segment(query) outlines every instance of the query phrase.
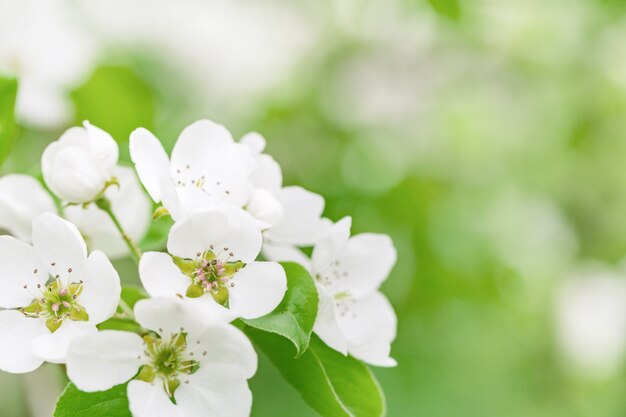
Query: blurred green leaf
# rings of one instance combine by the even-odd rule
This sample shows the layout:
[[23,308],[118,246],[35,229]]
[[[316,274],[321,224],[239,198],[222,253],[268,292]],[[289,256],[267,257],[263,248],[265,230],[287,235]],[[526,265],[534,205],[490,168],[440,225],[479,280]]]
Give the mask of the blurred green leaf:
[[281,303],[272,313],[260,318],[249,320],[242,320],[247,324],[258,329],[278,334],[290,340],[295,346],[297,356],[303,355],[309,344],[311,334],[317,313],[318,303],[317,291],[310,275],[302,265],[291,262],[283,262],[282,265],[286,273],[288,284],[288,289]]
[[69,383],[59,398],[54,413],[54,417],[131,417],[126,390],[127,384],[118,385],[109,390],[100,392],[88,393],[82,392],[73,384]]
[[293,358],[293,349],[287,340],[276,335],[248,327],[245,331],[255,344],[270,360],[284,377],[300,394],[309,405],[324,417],[380,417],[385,415],[386,411],[384,396],[378,383],[371,371],[366,365],[350,356],[346,357],[328,347],[316,336],[312,337],[308,350],[300,358]]
[[15,106],[17,94],[18,83],[15,78],[8,78],[0,77],[0,166],[9,154],[15,142],[17,135],[17,127],[15,121]]
[[76,109],[77,123],[86,120],[110,133],[120,145],[120,159],[129,161],[128,141],[130,133],[136,128],[141,127],[152,129],[154,124],[155,104],[154,92],[150,86],[130,69],[124,67],[104,66],[97,69],[86,83],[73,92],[72,96]]
[[440,14],[453,20],[458,20],[461,16],[461,9],[459,0],[428,0],[428,2],[436,12]]

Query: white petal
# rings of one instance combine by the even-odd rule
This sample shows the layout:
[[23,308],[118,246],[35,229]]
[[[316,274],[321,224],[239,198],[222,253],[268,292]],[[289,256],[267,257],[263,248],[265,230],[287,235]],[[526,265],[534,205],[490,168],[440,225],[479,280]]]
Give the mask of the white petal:
[[65,361],[70,343],[76,338],[97,333],[96,327],[92,324],[88,322],[79,322],[66,319],[58,329],[53,333],[46,334],[38,337],[33,341],[32,348],[33,354],[49,362],[58,363],[65,363]]
[[145,188],[155,202],[161,202],[161,185],[164,180],[169,179],[169,168],[170,162],[167,153],[158,139],[150,132],[142,127],[133,131],[130,136],[130,154],[138,175]]
[[333,298],[321,285],[317,285],[319,300],[318,311],[314,327],[314,332],[331,348],[345,355],[347,354],[348,348],[348,342],[339,326],[335,309],[335,302]]
[[194,305],[173,295],[172,297],[159,297],[141,300],[136,303],[134,309],[136,321],[143,327],[165,335],[182,332],[181,327],[186,332],[197,333],[201,332],[204,327],[201,315]]
[[258,155],[257,162],[257,166],[252,175],[252,180],[255,188],[263,188],[273,193],[277,192],[281,189],[283,180],[282,175],[282,171],[279,164],[271,156],[266,154]]
[[36,369],[43,363],[42,359],[34,356],[31,350],[31,346],[34,340],[38,337],[49,332],[45,325],[44,319],[29,318],[14,310],[5,310],[0,312],[0,370],[13,373],[24,373],[32,371]]
[[328,267],[335,259],[348,241],[350,235],[351,219],[348,215],[330,227],[325,236],[321,237],[315,245],[312,255],[312,267],[315,272],[321,271]]
[[87,132],[90,148],[102,166],[106,169],[112,169],[117,163],[119,151],[117,144],[110,134],[84,120],[83,125]]
[[262,135],[256,132],[249,132],[242,137],[238,142],[244,144],[251,149],[254,154],[260,154],[265,148],[266,142]]
[[209,250],[212,244],[219,259],[225,259],[233,252],[232,260],[240,260],[246,263],[254,260],[260,251],[262,243],[262,235],[253,217],[243,210],[230,207],[222,207],[218,210],[212,210],[196,212],[189,217],[175,224],[170,231],[167,247],[169,252],[174,255],[187,258],[195,258],[197,254]]
[[310,272],[311,270],[311,261],[301,250],[293,246],[287,245],[278,245],[267,242],[269,243],[264,243],[262,252],[264,257],[269,260],[277,262],[294,262],[301,265]]
[[177,295],[177,294],[184,295],[191,283],[190,278],[184,275],[174,263],[170,255],[162,252],[148,252],[143,254],[139,264],[139,273],[141,281],[148,294],[153,297]]
[[204,163],[203,158],[215,151],[215,148],[233,143],[232,137],[229,131],[223,126],[208,120],[199,120],[186,127],[181,133],[172,151],[172,164],[177,168],[186,168],[186,165],[201,165]]
[[344,301],[346,309],[343,314],[338,315],[339,326],[348,340],[350,354],[370,364],[380,366],[395,366],[395,361],[389,357],[390,343],[396,338],[397,319],[394,311],[390,303],[382,293],[376,291],[360,299],[352,301],[348,300]]
[[251,199],[246,206],[246,210],[256,219],[261,221],[261,228],[267,228],[280,223],[284,216],[283,206],[281,204],[271,193],[264,189],[256,189],[253,193]]
[[189,417],[185,414],[183,414],[180,407],[172,403],[165,391],[162,384],[157,379],[153,383],[149,383],[138,380],[133,380],[128,385],[127,392],[130,410],[134,417]]
[[268,238],[274,242],[288,243],[300,246],[309,246],[315,244],[324,231],[324,222],[321,217],[323,212],[325,203],[323,198],[319,195],[306,190],[301,187],[293,186],[283,188],[275,194],[277,198],[284,210],[284,215],[281,222],[268,231]]
[[185,298],[185,302],[194,307],[198,312],[199,316],[205,321],[228,323],[239,317],[236,314],[228,308],[223,306],[215,301],[211,295],[207,293],[197,298]]
[[186,379],[190,382],[181,384],[175,395],[177,402],[185,417],[248,417],[251,411],[252,395],[248,387],[246,379],[242,377],[230,367],[222,365],[211,365],[202,367]]
[[238,272],[231,281],[235,285],[229,291],[229,308],[239,316],[245,318],[251,319],[263,316],[274,310],[282,300],[287,287],[287,282],[284,270],[280,264],[273,262],[253,262],[248,264]]
[[188,352],[192,352],[195,359],[199,361],[201,367],[213,364],[221,364],[230,366],[244,378],[250,378],[256,373],[258,357],[249,339],[238,329],[232,325],[219,323],[210,323],[205,326],[204,332],[197,336],[189,334],[187,340]]
[[[38,256],[32,247],[10,236],[0,236],[0,307],[5,308],[14,308],[27,306],[31,302],[40,295],[37,285],[44,285],[48,279],[47,269],[40,261]],[[27,289],[23,288],[26,284]]]
[[72,223],[68,222],[53,214],[45,213],[35,219],[33,223],[33,245],[41,260],[46,263],[46,266],[53,277],[59,275],[66,283],[71,273],[68,271],[72,270],[74,274],[79,274],[85,264],[87,256],[87,252],[85,243],[77,228]]
[[106,330],[98,333],[77,338],[71,343],[67,357],[67,373],[69,378],[81,391],[90,392],[107,390],[132,378],[137,372],[142,362],[144,346],[141,337],[133,333],[113,330]]
[[32,221],[39,215],[45,212],[56,213],[56,209],[53,199],[39,182],[34,178],[27,175],[17,174],[11,174],[0,178],[0,227],[8,231],[14,236],[23,241],[30,243],[31,239]]
[[89,315],[89,322],[95,325],[100,323],[111,317],[115,312],[119,303],[121,291],[120,279],[117,272],[105,254],[99,251],[95,251],[90,254],[87,260],[82,278],[84,284],[82,292],[78,298],[79,304],[83,306]]
[[333,264],[326,269],[318,272],[323,278],[328,277],[329,281],[323,281],[326,287],[333,295],[344,291],[355,297],[360,297],[377,289],[388,276],[396,261],[396,251],[391,240],[388,235],[366,233],[353,236],[347,243]]
[[179,221],[197,211],[212,209],[216,207],[215,200],[205,191],[197,187],[186,187],[176,186],[170,181],[167,186],[162,187],[162,192],[163,206],[169,210],[170,214],[175,221]]

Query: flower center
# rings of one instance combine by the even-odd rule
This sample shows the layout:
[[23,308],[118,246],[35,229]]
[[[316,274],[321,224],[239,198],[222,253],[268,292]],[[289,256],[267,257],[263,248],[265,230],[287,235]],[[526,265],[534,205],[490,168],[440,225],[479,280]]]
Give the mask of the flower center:
[[38,318],[42,317],[46,319],[46,325],[51,332],[55,332],[62,324],[64,319],[69,319],[75,321],[89,321],[89,316],[84,307],[79,304],[78,299],[83,289],[83,285],[82,281],[64,286],[60,279],[56,279],[45,286],[38,284],[37,288],[40,292],[40,296],[35,298],[30,305],[19,309],[25,316]]
[[186,333],[178,333],[172,335],[170,339],[166,340],[148,335],[144,336],[145,354],[148,359],[148,363],[143,366],[136,377],[136,379],[152,383],[158,378],[163,385],[164,389],[172,401],[174,401],[174,393],[180,384],[180,377],[191,374],[199,368],[198,362],[190,358],[191,354],[187,353]]
[[240,261],[230,261],[235,255],[226,248],[216,254],[212,245],[211,248],[203,253],[198,253],[195,259],[173,257],[174,263],[178,266],[181,271],[191,279],[191,283],[186,292],[186,296],[192,298],[197,298],[208,292],[219,304],[226,305],[228,301],[228,288],[235,285],[233,279],[235,275],[245,264]]

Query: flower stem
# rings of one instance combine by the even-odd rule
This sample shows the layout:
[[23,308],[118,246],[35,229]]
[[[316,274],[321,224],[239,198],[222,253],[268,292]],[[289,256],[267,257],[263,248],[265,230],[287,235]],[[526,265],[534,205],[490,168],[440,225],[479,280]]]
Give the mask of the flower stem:
[[117,229],[126,243],[131,253],[134,257],[137,262],[141,259],[142,253],[140,249],[133,240],[125,231],[123,227],[116,216],[112,210],[110,201],[103,196],[95,201],[95,204],[109,216]]
[[124,318],[133,319],[134,319],[134,314],[133,310],[124,300],[120,298],[118,307],[122,310],[122,312],[126,317]]

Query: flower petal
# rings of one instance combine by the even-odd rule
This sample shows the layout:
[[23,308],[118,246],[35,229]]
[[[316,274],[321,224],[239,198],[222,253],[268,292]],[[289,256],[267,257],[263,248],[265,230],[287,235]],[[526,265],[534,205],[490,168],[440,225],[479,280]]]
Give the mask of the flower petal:
[[51,213],[44,213],[35,219],[33,223],[33,245],[41,260],[46,263],[48,270],[53,277],[58,276],[66,282],[67,282],[71,273],[80,273],[86,261],[87,255],[86,245],[78,229],[71,223]]
[[319,300],[317,317],[314,326],[314,332],[331,348],[345,355],[348,353],[348,343],[339,325],[335,308],[335,302],[333,298],[321,285],[317,285]]
[[154,331],[164,335],[169,335],[183,331],[193,333],[198,333],[202,332],[204,325],[200,314],[193,304],[189,303],[174,296],[170,297],[162,297],[140,300],[135,305],[134,310],[136,321],[143,327]]
[[333,264],[323,271],[319,271],[320,275],[330,279],[323,283],[331,293],[347,292],[352,296],[357,298],[376,290],[388,276],[396,261],[397,254],[392,242],[388,235],[364,233],[351,237]]
[[0,370],[13,373],[23,373],[30,372],[36,369],[43,363],[43,359],[34,356],[31,350],[31,345],[36,338],[49,332],[45,325],[44,320],[33,318],[29,318],[14,310],[4,310],[0,312]]
[[193,352],[193,357],[200,362],[201,367],[211,364],[222,364],[232,366],[234,372],[238,372],[243,378],[251,378],[256,372],[258,359],[255,351],[249,339],[238,329],[232,325],[219,323],[209,323],[205,327],[203,332],[197,336],[189,334],[187,340],[189,352]]
[[130,410],[134,417],[189,417],[185,414],[183,414],[180,407],[172,403],[165,391],[162,384],[157,380],[152,383],[137,380],[133,380],[128,384],[127,393]]
[[34,178],[27,175],[17,174],[10,174],[0,178],[0,227],[10,232],[12,235],[25,242],[31,242],[32,221],[39,215],[45,212],[56,213],[56,209],[53,199],[39,182]]
[[134,376],[142,363],[142,359],[144,347],[141,337],[133,333],[113,330],[106,330],[98,333],[77,338],[71,344],[67,356],[67,373],[69,378],[81,391],[90,392],[107,390],[116,385],[126,382]]
[[301,187],[294,186],[283,188],[276,192],[276,197],[283,208],[284,212],[283,219],[267,232],[267,238],[273,242],[284,243],[288,243],[300,246],[309,246],[315,244],[325,231],[325,222],[321,217],[325,203],[323,198],[319,195],[306,190]]
[[260,228],[267,228],[280,223],[284,216],[284,212],[283,207],[279,201],[268,191],[264,189],[255,189],[250,200],[246,206],[246,211],[250,213],[255,219],[260,220]]
[[174,255],[187,258],[195,258],[198,254],[208,250],[212,244],[219,257],[226,259],[231,252],[230,260],[240,260],[246,263],[254,260],[260,251],[262,243],[262,236],[256,222],[252,216],[243,210],[231,207],[220,207],[219,209],[196,212],[187,218],[175,224],[170,231],[167,247],[169,252]]
[[347,242],[350,236],[351,219],[348,215],[330,227],[327,232],[315,245],[312,255],[312,268],[316,273],[325,269],[334,261]]
[[46,334],[38,337],[33,341],[32,348],[33,354],[49,362],[58,363],[65,363],[65,361],[70,343],[75,339],[79,337],[97,333],[96,327],[92,324],[88,322],[82,322],[66,319],[58,329],[53,333]]
[[113,169],[117,162],[119,154],[119,149],[117,143],[109,133],[93,125],[89,121],[84,121],[83,125],[86,130],[89,141],[89,146],[101,165],[107,169]]
[[275,309],[283,298],[287,287],[287,282],[284,270],[280,264],[273,262],[252,262],[247,265],[238,272],[231,281],[235,285],[229,291],[229,308],[239,316],[245,318],[250,319],[260,317],[269,313]]
[[164,180],[169,180],[169,168],[170,162],[167,153],[158,139],[149,131],[143,128],[140,128],[133,131],[130,136],[130,154],[138,175],[145,188],[151,197],[156,202],[160,202],[162,197],[161,189],[161,185]]
[[360,299],[346,302],[347,309],[345,313],[338,315],[339,326],[348,340],[350,354],[370,364],[380,366],[395,366],[397,362],[389,357],[390,349],[390,343],[396,338],[397,317],[390,303],[382,293],[376,291]]
[[0,307],[5,308],[10,308],[25,307],[35,298],[41,294],[36,285],[44,285],[48,279],[47,269],[41,262],[33,247],[17,240],[10,236],[0,236]]
[[184,275],[174,263],[170,255],[162,252],[145,252],[142,257],[139,264],[139,273],[141,281],[148,294],[153,297],[177,295],[177,294],[184,295],[191,282],[190,278]]
[[185,417],[249,417],[251,410],[252,396],[246,380],[230,367],[222,365],[209,365],[201,367],[198,371],[187,378],[189,382],[181,384],[176,393],[176,400]]
[[95,251],[90,254],[87,260],[82,278],[84,284],[82,292],[78,298],[78,302],[83,306],[89,315],[89,322],[95,325],[100,323],[111,317],[115,312],[119,303],[121,291],[121,287],[119,275],[105,254],[99,251]]
[[249,132],[242,137],[239,141],[239,143],[244,144],[250,148],[254,154],[260,154],[264,150],[266,146],[266,142],[263,136],[256,132]]
[[180,169],[186,168],[187,165],[193,166],[195,165],[200,166],[204,164],[204,158],[214,152],[215,148],[234,143],[230,132],[223,126],[209,120],[204,119],[195,122],[185,128],[181,133],[172,151],[171,159],[172,159],[173,168]]
[[268,242],[263,245],[262,253],[265,258],[277,262],[295,262],[301,265],[310,272],[311,270],[311,260],[299,249],[290,245],[278,245]]
[[279,164],[270,155],[262,154],[257,157],[257,164],[256,168],[252,174],[252,181],[256,189],[257,188],[262,188],[274,193],[278,192],[281,189],[283,180],[282,171]]

